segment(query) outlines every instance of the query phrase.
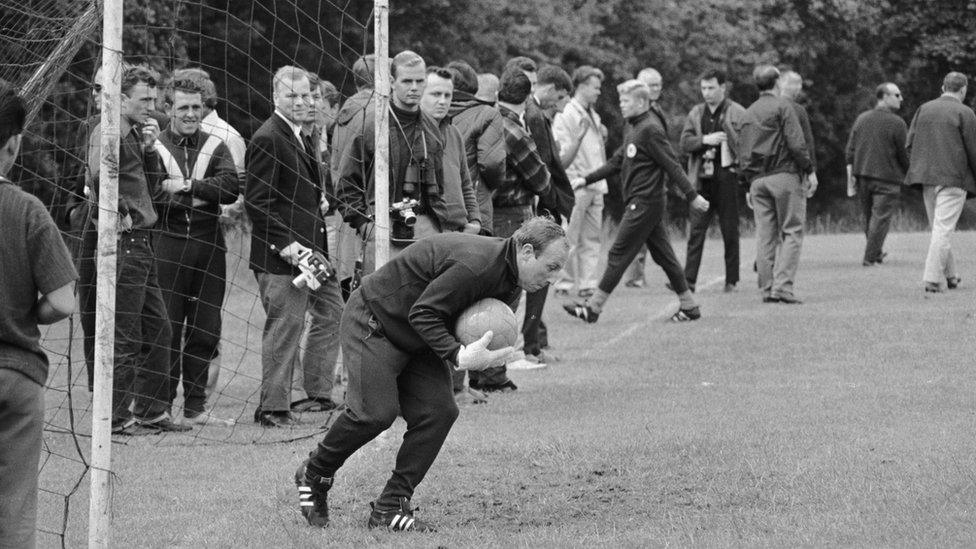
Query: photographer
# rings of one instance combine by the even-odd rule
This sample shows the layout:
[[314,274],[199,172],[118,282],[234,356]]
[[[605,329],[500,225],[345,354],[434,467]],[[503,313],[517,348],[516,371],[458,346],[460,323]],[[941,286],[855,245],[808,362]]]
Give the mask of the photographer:
[[331,400],[331,368],[326,365],[326,354],[337,345],[339,310],[331,305],[341,299],[338,283],[334,276],[323,279],[318,290],[299,277],[303,258],[328,253],[324,213],[328,206],[323,200],[317,144],[302,132],[302,126],[314,105],[309,77],[304,70],[286,65],[276,72],[273,81],[274,112],[253,136],[247,150],[245,206],[253,225],[251,245],[250,266],[255,273],[267,318],[262,339],[262,380],[260,404],[254,415],[255,421],[265,427],[290,426],[298,421],[291,413],[290,397],[293,370],[305,328],[306,312],[312,317],[302,363],[307,400],[302,401],[303,411],[328,411],[336,406]]
[[[441,232],[449,216],[444,198],[443,162],[444,144],[436,121],[421,111],[420,106],[427,80],[426,65],[422,57],[411,51],[404,51],[394,57],[391,64],[392,96],[390,107],[390,158],[391,254],[395,254],[418,239]],[[362,131],[354,137],[347,153],[340,160],[337,190],[338,208],[346,222],[353,226],[366,244],[362,273],[367,274],[375,270],[373,253],[375,194],[373,171],[375,113],[367,110]]]

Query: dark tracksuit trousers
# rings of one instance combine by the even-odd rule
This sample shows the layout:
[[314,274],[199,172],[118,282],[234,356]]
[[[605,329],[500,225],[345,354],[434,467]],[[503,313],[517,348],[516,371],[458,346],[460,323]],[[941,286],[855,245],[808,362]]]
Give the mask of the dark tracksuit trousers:
[[609,295],[613,291],[644,244],[646,244],[652,258],[665,272],[676,294],[684,293],[688,288],[683,269],[670,243],[668,234],[664,224],[665,200],[638,201],[632,199],[625,207],[616,238],[608,252],[607,267],[597,288]]
[[702,179],[700,193],[710,204],[708,211],[702,214],[691,208],[689,215],[690,226],[685,271],[685,277],[690,287],[694,287],[697,279],[708,229],[712,220],[717,214],[724,245],[725,279],[726,284],[737,284],[739,280],[740,249],[739,240],[739,187],[735,174],[727,170],[719,169],[713,178]]
[[383,330],[365,303],[358,288],[350,295],[343,312],[340,327],[341,347],[349,381],[346,397],[346,407],[319,444],[308,464],[308,469],[321,476],[332,477],[353,453],[392,425],[398,415],[402,415],[407,422],[407,429],[397,455],[395,467],[376,504],[381,507],[394,507],[400,497],[411,498],[416,486],[422,481],[438,454],[458,414],[452,391],[451,368],[432,352],[411,355],[397,347],[385,337]]
[[864,229],[867,242],[863,258],[864,262],[874,262],[882,260],[884,242],[887,236],[893,214],[897,211],[901,193],[901,184],[865,177],[857,177],[859,199],[864,217]]
[[170,348],[169,391],[169,405],[174,402],[182,374],[185,412],[193,415],[204,412],[209,365],[218,354],[221,331],[221,311],[226,285],[226,261],[223,240],[218,231],[209,241],[195,238],[181,238],[163,232],[158,235],[155,244],[159,280],[172,332]]

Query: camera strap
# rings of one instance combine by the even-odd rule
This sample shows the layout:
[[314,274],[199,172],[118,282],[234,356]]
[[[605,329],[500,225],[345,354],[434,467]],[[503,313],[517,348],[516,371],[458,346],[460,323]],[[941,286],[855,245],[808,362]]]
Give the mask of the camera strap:
[[[392,106],[388,106],[389,113],[396,123],[399,131],[402,136],[407,147],[411,158],[411,162],[418,161],[410,142],[401,123],[392,108]],[[428,152],[426,141],[426,137],[424,129],[422,113],[417,113],[421,115],[418,119],[418,123],[423,150],[423,157],[419,160],[427,160]]]

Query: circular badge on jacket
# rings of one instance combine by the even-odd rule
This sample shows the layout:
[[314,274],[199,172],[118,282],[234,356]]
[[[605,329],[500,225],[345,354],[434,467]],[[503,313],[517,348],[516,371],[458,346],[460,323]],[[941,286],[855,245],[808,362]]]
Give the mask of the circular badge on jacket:
[[626,152],[626,156],[629,158],[633,158],[636,156],[637,150],[636,145],[632,143],[627,145]]

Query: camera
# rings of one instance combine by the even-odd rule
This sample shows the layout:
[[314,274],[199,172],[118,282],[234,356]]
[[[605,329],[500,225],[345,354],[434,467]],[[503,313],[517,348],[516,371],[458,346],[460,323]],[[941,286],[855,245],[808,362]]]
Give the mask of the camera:
[[404,197],[401,201],[392,204],[390,208],[391,212],[395,212],[399,213],[403,223],[409,227],[412,227],[416,222],[416,215],[413,209],[418,206],[419,202],[414,199]]
[[322,253],[308,250],[298,254],[298,266],[301,272],[291,283],[297,288],[303,288],[307,286],[310,290],[317,290],[322,284],[336,276],[335,270]]

